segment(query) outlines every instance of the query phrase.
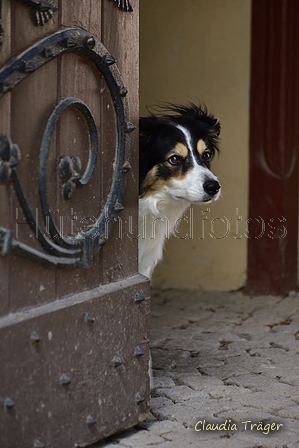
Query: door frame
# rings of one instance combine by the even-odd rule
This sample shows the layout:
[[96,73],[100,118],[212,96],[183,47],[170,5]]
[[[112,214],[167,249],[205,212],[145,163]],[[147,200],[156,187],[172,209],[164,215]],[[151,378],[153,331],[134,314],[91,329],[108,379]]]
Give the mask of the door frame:
[[297,25],[299,18],[299,3],[295,0],[252,0],[251,74],[250,109],[250,164],[249,206],[248,273],[247,288],[249,293],[282,295],[296,289],[298,282],[298,155],[299,131],[297,120],[299,109],[299,88],[298,84],[299,66],[299,33]]

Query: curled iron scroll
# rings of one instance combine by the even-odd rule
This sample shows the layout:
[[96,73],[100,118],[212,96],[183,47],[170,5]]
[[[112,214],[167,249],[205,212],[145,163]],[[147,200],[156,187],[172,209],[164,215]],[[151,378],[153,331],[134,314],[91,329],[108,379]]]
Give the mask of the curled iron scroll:
[[89,160],[83,176],[79,172],[80,160],[64,157],[60,165],[60,173],[66,185],[70,185],[66,173],[70,166],[75,174],[70,180],[72,189],[66,188],[64,194],[65,199],[71,196],[73,188],[82,188],[90,179],[94,170],[97,156],[98,142],[97,129],[91,113],[86,104],[78,98],[65,98],[55,107],[47,122],[42,141],[40,153],[39,186],[40,198],[44,220],[49,229],[52,240],[45,238],[34,219],[23,193],[17,174],[16,168],[20,158],[20,148],[12,142],[9,136],[3,136],[0,140],[0,183],[11,181],[14,185],[15,191],[28,223],[37,236],[43,251],[36,250],[13,238],[11,230],[0,227],[0,253],[4,255],[13,252],[51,266],[62,267],[80,267],[91,268],[93,257],[105,243],[117,219],[118,213],[123,209],[122,202],[126,180],[126,173],[130,170],[129,155],[130,140],[128,134],[136,128],[129,120],[129,113],[126,98],[127,90],[124,86],[121,76],[114,59],[100,41],[85,30],[74,28],[70,28],[59,31],[35,44],[0,70],[0,99],[33,72],[51,60],[68,52],[72,52],[84,54],[89,57],[104,78],[111,94],[117,122],[117,140],[115,154],[115,163],[113,177],[107,201],[103,210],[92,227],[86,232],[81,232],[74,237],[68,237],[60,235],[52,219],[47,199],[46,184],[46,170],[49,147],[53,130],[56,122],[65,109],[72,107],[81,112],[88,126],[90,143]]

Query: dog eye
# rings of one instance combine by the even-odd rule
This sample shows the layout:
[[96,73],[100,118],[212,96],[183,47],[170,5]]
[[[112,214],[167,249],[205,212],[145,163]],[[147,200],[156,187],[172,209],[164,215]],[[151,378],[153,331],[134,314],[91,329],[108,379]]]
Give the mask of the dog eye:
[[208,151],[204,151],[202,155],[202,157],[203,161],[208,162],[211,160],[211,153]]
[[181,157],[177,156],[178,155],[175,155],[171,156],[168,160],[168,162],[172,165],[179,165],[183,162],[182,161]]

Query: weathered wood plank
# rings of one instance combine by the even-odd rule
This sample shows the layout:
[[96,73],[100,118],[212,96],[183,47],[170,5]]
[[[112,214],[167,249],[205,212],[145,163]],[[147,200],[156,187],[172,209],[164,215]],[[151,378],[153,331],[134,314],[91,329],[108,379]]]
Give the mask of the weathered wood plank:
[[[59,73],[59,98],[65,98],[70,96],[76,97],[84,101],[90,110],[97,126],[99,136],[100,138],[101,108],[101,100],[102,80],[97,69],[87,57],[73,54],[69,54],[62,57]],[[70,223],[74,234],[82,230],[87,230],[89,225],[93,225],[99,215],[101,199],[101,173],[100,168],[102,164],[101,150],[99,149],[95,171],[89,183],[81,189],[76,191],[75,196],[66,202],[62,197],[59,181],[57,201],[59,205],[60,214],[66,224],[66,231],[70,232]],[[79,156],[82,163],[82,173],[87,165],[89,149],[89,139],[87,126],[80,112],[69,110],[64,113],[60,119],[59,129],[58,160],[65,155],[74,156]],[[100,2],[89,0],[78,2],[65,1],[61,13],[62,24],[69,27],[79,26],[93,33],[96,37],[100,38],[101,30],[101,13]],[[87,270],[81,269],[70,270],[66,273],[61,271],[57,272],[57,288],[59,297],[82,290],[99,286],[99,255],[95,255],[93,262],[93,267]]]
[[[137,275],[124,281],[81,293],[31,310],[25,316],[20,313],[0,319],[0,337],[3,342],[0,348],[0,378],[0,400],[10,397],[16,405],[10,409],[0,406],[0,430],[1,448],[28,448],[33,446],[34,440],[39,440],[46,446],[85,446],[113,433],[127,428],[144,419],[149,411],[149,390],[147,368],[149,356],[149,287],[143,276]],[[144,294],[145,300],[139,304],[134,301],[137,290]],[[32,344],[29,338],[34,330],[40,338],[40,342]],[[122,360],[122,364],[116,368],[111,361],[117,354]],[[87,324],[84,317],[88,311],[94,318],[93,324]],[[85,421],[90,414],[96,423],[90,428]],[[145,354],[140,357],[135,357],[135,350],[138,345]],[[62,385],[61,378],[63,374],[70,378],[69,384]],[[144,401],[138,405],[136,399],[137,392],[144,396]],[[27,387],[20,387],[20,382]]]
[[63,0],[63,7],[61,11],[61,20],[63,26],[74,26],[80,27],[87,30],[92,33],[100,39],[101,33],[101,1],[97,0],[82,0],[78,1],[68,0]]
[[[22,155],[22,159],[16,170],[22,186],[25,197],[34,217],[42,224],[43,219],[39,205],[40,201],[38,189],[39,153],[41,141],[47,120],[56,102],[57,92],[57,61],[54,60],[30,75],[12,91],[12,128],[11,133],[13,141],[19,145]],[[11,256],[11,269],[10,273],[11,283],[11,310],[14,311],[52,300],[56,297],[55,284],[55,271],[28,260],[24,260],[16,256]],[[58,24],[58,16],[57,11],[52,19],[43,27],[38,27],[33,24],[29,7],[20,2],[13,2],[13,31],[12,36],[13,54],[16,55],[51,32],[56,31]],[[12,226],[16,238],[29,245],[40,249],[37,239],[26,222],[22,211],[15,194],[13,194],[10,209]],[[51,188],[50,199],[53,193]]]
[[[2,24],[4,31],[2,44],[0,47],[0,68],[2,68],[9,59],[11,55],[11,5],[9,0],[3,0],[2,5]],[[0,315],[6,314],[9,310],[9,265],[10,261],[9,256],[4,258],[0,256]],[[10,135],[11,133],[10,121],[11,99],[11,95],[9,92],[0,102],[0,139],[2,135]],[[1,206],[0,219],[0,226],[7,228],[10,228],[8,209],[9,211],[10,185],[6,185],[0,184],[0,202]]]
[[[138,96],[139,74],[138,58],[139,54],[138,38],[139,34],[139,1],[132,1],[134,12],[124,12],[115,7],[115,2],[103,1],[103,19],[102,40],[105,46],[114,57],[128,92],[127,96],[130,113],[130,121],[138,128],[130,135],[131,141],[131,151],[130,162],[133,169],[128,173],[127,182],[123,204],[125,209],[120,213],[119,223],[115,227],[103,251],[102,257],[103,267],[103,283],[117,280],[133,274],[138,271],[138,261],[137,252],[138,242],[137,238],[138,232],[138,132],[139,107]],[[111,142],[109,127],[102,130],[103,138],[106,142]],[[111,154],[111,144],[107,143],[104,156],[107,164]],[[120,232],[120,221],[122,226]]]
[[[58,8],[54,13],[52,18],[42,26],[37,26],[35,22],[33,11],[33,7],[17,0],[12,2],[13,13],[14,33],[12,34],[13,44],[13,55],[15,56],[24,50],[30,45],[41,39],[58,28],[59,19]],[[58,0],[54,0],[56,7],[58,4]]]

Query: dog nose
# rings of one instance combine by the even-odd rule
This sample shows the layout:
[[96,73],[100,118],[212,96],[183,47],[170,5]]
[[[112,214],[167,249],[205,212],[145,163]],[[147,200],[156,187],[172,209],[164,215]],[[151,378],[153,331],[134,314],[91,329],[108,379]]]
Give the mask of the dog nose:
[[203,187],[206,193],[210,195],[211,196],[213,196],[217,194],[221,187],[218,181],[214,180],[209,180],[204,183]]

